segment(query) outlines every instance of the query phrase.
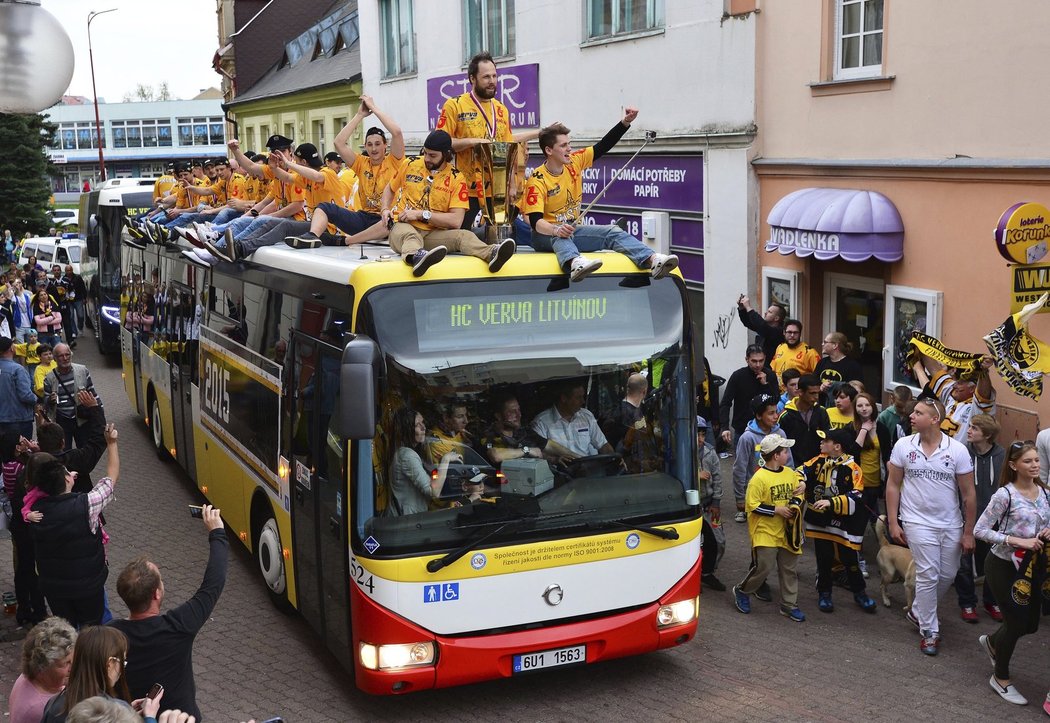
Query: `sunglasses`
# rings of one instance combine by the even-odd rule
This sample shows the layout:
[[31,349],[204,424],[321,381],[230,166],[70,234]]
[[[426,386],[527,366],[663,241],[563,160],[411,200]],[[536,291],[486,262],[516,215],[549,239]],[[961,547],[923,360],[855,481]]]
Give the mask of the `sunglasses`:
[[1010,452],[1016,452],[1026,446],[1035,447],[1035,442],[1032,440],[1017,440],[1011,444],[1009,448]]

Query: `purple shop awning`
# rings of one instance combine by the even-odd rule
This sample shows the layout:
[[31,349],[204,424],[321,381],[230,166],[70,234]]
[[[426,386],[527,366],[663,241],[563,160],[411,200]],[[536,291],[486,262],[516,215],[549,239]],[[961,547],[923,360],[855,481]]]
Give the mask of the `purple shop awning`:
[[777,251],[784,255],[795,254],[800,257],[814,256],[817,260],[827,260],[839,257],[851,262],[861,262],[873,257],[884,262],[900,261],[903,256],[904,227],[900,214],[892,202],[880,193],[862,190],[823,188],[806,188],[788,194],[774,205],[767,219],[770,229],[770,237],[765,246],[767,252]]

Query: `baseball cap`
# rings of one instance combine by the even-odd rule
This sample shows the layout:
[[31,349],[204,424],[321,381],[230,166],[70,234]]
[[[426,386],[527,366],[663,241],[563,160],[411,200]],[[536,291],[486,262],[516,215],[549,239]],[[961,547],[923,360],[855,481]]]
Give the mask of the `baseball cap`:
[[772,404],[775,405],[777,400],[774,396],[768,393],[760,393],[753,397],[750,403],[752,414],[757,414],[762,409]]
[[278,134],[270,136],[266,142],[266,146],[270,151],[290,148],[293,144],[293,140]]
[[828,439],[840,445],[845,449],[851,449],[855,441],[855,434],[846,428],[839,428],[830,430],[826,432],[822,430],[817,430],[817,435],[822,439]]
[[192,167],[203,167],[203,161],[202,161],[198,159],[193,159],[190,163],[191,168]]
[[452,141],[450,136],[445,130],[433,130],[427,137],[424,143],[424,148],[434,151],[445,152],[450,152],[452,149]]
[[295,155],[305,161],[311,168],[316,169],[322,167],[322,161],[316,146],[310,143],[302,143],[295,150]]
[[205,159],[203,162],[203,167],[211,167],[215,165],[215,163],[214,159],[208,158],[210,159]]
[[342,162],[342,157],[336,152],[332,151],[327,153],[324,157],[324,162],[334,161],[338,161]]
[[696,422],[698,430],[709,430],[710,426],[709,422],[702,416],[697,415]]
[[784,437],[778,434],[769,434],[764,437],[758,446],[759,451],[764,454],[773,452],[781,448],[789,448],[795,445],[795,441]]

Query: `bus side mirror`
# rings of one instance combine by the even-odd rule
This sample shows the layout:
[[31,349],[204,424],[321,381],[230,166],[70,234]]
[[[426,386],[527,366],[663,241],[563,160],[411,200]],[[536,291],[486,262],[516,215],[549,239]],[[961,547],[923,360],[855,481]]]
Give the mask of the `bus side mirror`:
[[372,439],[375,433],[378,391],[378,382],[382,374],[382,357],[375,341],[364,335],[356,335],[347,344],[343,351],[340,369],[340,392],[337,425],[337,433],[344,438],[356,440]]
[[99,255],[98,222],[95,214],[91,214],[87,222],[86,228],[87,228],[86,236],[87,252],[90,257],[97,258]]

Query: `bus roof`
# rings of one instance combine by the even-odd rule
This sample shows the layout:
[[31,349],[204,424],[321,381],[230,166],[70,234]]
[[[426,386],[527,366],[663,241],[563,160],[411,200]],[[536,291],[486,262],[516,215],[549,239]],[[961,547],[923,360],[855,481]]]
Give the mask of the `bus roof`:
[[[362,246],[346,247],[325,247],[309,250],[295,250],[283,244],[259,248],[249,259],[253,264],[268,270],[284,271],[345,285],[352,281],[367,286],[415,281],[410,267],[401,261],[400,256],[385,245],[365,245],[362,258]],[[491,274],[482,260],[465,255],[450,254],[439,264],[430,269],[423,280],[465,280],[478,277],[558,276],[564,273],[558,266],[556,254],[536,252],[528,247],[519,247],[515,255],[498,274]],[[625,255],[611,251],[588,254],[603,261],[603,267],[596,273],[639,273],[639,269]]]

